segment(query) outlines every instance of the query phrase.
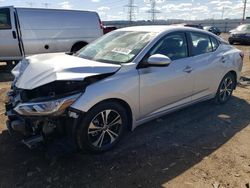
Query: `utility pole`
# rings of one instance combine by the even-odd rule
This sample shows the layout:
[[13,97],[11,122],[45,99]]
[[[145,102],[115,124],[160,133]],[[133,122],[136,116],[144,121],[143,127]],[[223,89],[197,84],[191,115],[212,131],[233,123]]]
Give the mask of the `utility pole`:
[[48,8],[50,4],[51,3],[42,3],[46,9],[47,8]]
[[134,19],[135,21],[136,8],[138,7],[134,4],[134,0],[129,0],[128,5],[124,6],[128,8],[128,19],[130,23],[131,24]]
[[156,19],[156,14],[159,13],[160,13],[160,11],[156,9],[156,0],[149,0],[150,5],[151,7],[149,11],[146,12],[151,14],[151,20],[154,22]]
[[247,0],[244,0],[244,5],[243,12],[243,16],[242,21],[246,20],[245,19],[245,15],[246,11]]
[[222,10],[222,15],[221,19],[225,18],[224,17],[224,14],[225,8],[224,6]]
[[155,0],[151,0],[151,18],[154,23],[156,17],[155,13],[156,15],[156,9],[155,11],[156,4]]
[[29,5],[29,7],[33,7],[34,3],[30,1],[31,2],[27,2],[25,3]]

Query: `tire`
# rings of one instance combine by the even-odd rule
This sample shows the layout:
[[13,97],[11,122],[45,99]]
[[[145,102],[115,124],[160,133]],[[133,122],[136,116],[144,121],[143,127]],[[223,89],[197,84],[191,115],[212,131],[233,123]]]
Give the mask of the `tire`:
[[8,71],[10,71],[14,68],[15,64],[14,66],[13,61],[6,61],[6,67]]
[[125,130],[128,125],[128,116],[126,112],[125,108],[118,103],[110,101],[112,102],[104,102],[97,105],[90,110],[79,124],[76,133],[76,140],[78,148],[82,151],[88,151],[92,153],[100,153],[109,150],[115,146],[120,140]]
[[76,44],[72,47],[71,52],[75,53],[88,44],[86,43],[80,43]]
[[216,94],[215,101],[218,104],[223,104],[227,102],[231,97],[234,89],[235,89],[236,85],[236,80],[235,76],[231,73],[227,73],[223,78],[220,84]]

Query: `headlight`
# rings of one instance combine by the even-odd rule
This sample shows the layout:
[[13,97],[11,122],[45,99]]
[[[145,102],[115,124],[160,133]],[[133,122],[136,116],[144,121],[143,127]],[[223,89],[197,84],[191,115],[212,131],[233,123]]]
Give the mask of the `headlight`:
[[51,101],[42,102],[30,103],[24,103],[20,104],[16,107],[14,109],[18,114],[26,116],[34,116],[53,115],[58,115],[64,112],[66,108],[70,106],[81,94],[77,94],[71,96]]

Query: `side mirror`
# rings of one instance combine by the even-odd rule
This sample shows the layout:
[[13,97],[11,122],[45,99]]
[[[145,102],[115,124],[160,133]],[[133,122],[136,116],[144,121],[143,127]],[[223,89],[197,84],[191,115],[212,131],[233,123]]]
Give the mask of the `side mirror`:
[[150,56],[147,61],[147,62],[149,66],[167,66],[171,63],[171,59],[167,56],[160,54],[155,54],[151,56]]

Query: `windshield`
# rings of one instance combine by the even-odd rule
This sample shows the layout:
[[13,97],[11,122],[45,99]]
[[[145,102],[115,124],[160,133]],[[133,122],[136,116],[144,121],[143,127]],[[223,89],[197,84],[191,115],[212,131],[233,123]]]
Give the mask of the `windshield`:
[[240,31],[250,31],[250,25],[241,25],[237,27],[237,30]]
[[83,58],[96,61],[107,63],[115,63],[119,64],[126,63],[132,61],[135,56],[151,41],[156,34],[156,33],[149,32],[129,31],[116,31],[109,34],[105,35],[96,41],[88,45],[79,51],[76,55]]

